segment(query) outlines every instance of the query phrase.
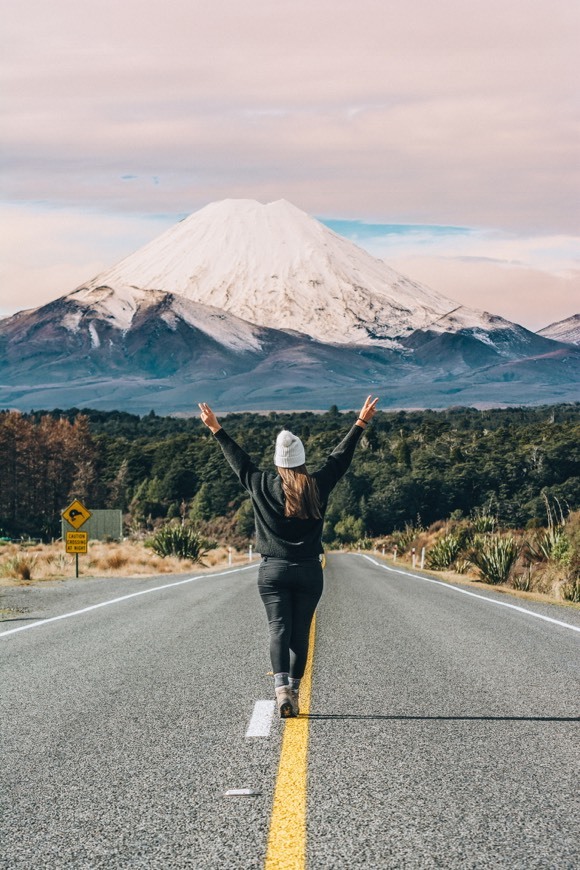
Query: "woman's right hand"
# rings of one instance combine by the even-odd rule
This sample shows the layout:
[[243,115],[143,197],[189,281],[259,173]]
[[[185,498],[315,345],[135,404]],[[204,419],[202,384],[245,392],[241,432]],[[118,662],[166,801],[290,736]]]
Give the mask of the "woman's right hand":
[[210,430],[214,434],[222,428],[217,419],[214,413],[207,403],[198,403],[201,413],[201,420]]
[[378,401],[378,397],[372,399],[372,395],[369,395],[366,400],[359,414],[359,417],[357,421],[357,425],[360,425],[360,421],[367,425],[371,421],[376,411],[376,406]]

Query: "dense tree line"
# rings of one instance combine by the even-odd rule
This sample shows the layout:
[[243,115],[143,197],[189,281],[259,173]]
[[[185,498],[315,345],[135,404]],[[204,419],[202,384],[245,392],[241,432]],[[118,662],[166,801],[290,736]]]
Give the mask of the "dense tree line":
[[74,496],[87,500],[93,500],[99,490],[97,475],[97,450],[90,431],[87,418],[79,415],[71,421],[64,417],[44,415],[37,418],[15,412],[2,412],[0,416],[0,534],[41,536],[46,539],[58,533],[58,523],[56,519]]
[[[325,537],[347,541],[368,535],[385,535],[418,519],[425,525],[452,515],[469,515],[476,509],[492,509],[503,526],[523,527],[545,521],[544,494],[557,498],[566,510],[580,508],[580,403],[545,407],[484,410],[456,408],[443,411],[379,412],[362,439],[350,472],[333,494],[328,510]],[[186,517],[224,530],[224,534],[248,537],[252,531],[251,506],[213,440],[199,420],[86,410],[0,414],[0,526],[9,534],[58,534],[58,513],[72,496],[84,498],[90,507],[122,508],[133,526],[146,526],[167,518]],[[262,467],[272,467],[274,438],[281,428],[289,428],[303,439],[311,469],[320,464],[356,419],[354,414],[341,414],[335,406],[325,413],[230,414],[221,422]]]

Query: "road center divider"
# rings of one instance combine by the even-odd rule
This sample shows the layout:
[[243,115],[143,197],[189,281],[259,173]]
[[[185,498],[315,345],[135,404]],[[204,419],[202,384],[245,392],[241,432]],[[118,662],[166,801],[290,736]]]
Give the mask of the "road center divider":
[[316,627],[316,614],[311,623],[309,642],[309,652],[305,673],[300,685],[300,717],[285,720],[279,767],[276,781],[265,863],[265,870],[303,870],[306,866],[307,781],[307,771],[310,703],[311,699],[312,673]]

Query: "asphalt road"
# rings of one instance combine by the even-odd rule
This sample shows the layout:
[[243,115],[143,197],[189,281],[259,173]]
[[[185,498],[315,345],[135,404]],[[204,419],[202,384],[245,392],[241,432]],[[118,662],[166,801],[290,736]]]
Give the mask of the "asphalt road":
[[[74,581],[12,591],[3,605],[21,609],[0,625],[2,753],[1,766],[2,868],[246,868],[263,867],[284,723],[274,720],[268,737],[245,737],[256,700],[271,698],[266,625],[253,568],[199,577]],[[325,593],[318,612],[309,733],[307,796],[307,868],[573,868],[580,864],[579,782],[580,762],[580,632],[532,614],[580,627],[580,610],[526,602],[488,590],[476,598],[425,580],[390,571],[363,556],[331,556],[325,574]],[[230,788],[255,788],[255,796],[225,797]],[[93,608],[62,620],[50,618],[86,608]],[[100,607],[94,605],[123,596],[134,596]]]

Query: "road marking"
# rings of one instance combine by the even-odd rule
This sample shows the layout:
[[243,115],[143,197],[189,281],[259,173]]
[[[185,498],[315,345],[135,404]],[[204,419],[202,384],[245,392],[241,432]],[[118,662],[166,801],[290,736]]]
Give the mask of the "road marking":
[[303,870],[306,865],[306,804],[307,782],[307,757],[310,701],[312,678],[312,667],[315,639],[316,617],[314,617],[311,625],[309,643],[309,653],[305,673],[300,685],[300,717],[286,720],[274,796],[265,864],[265,870]]
[[248,570],[257,566],[253,565],[241,568],[215,573],[196,575],[183,580],[150,588],[133,593],[108,600],[71,612],[48,618],[6,631],[0,633],[0,637],[46,625],[55,621],[72,617],[106,606],[113,604],[146,594],[178,586],[208,577],[217,577]]
[[246,738],[257,737],[268,737],[271,729],[273,713],[277,702],[273,700],[258,700],[255,703],[253,712],[246,733]]
[[489,598],[481,594],[475,593],[452,584],[441,581],[431,578],[392,568],[377,561],[367,555],[361,554],[366,559],[376,566],[388,571],[427,582],[439,585],[446,589],[451,590],[486,601],[488,603],[516,610],[525,614],[569,629],[573,631],[580,632],[580,627],[540,614],[528,609],[505,602]]

